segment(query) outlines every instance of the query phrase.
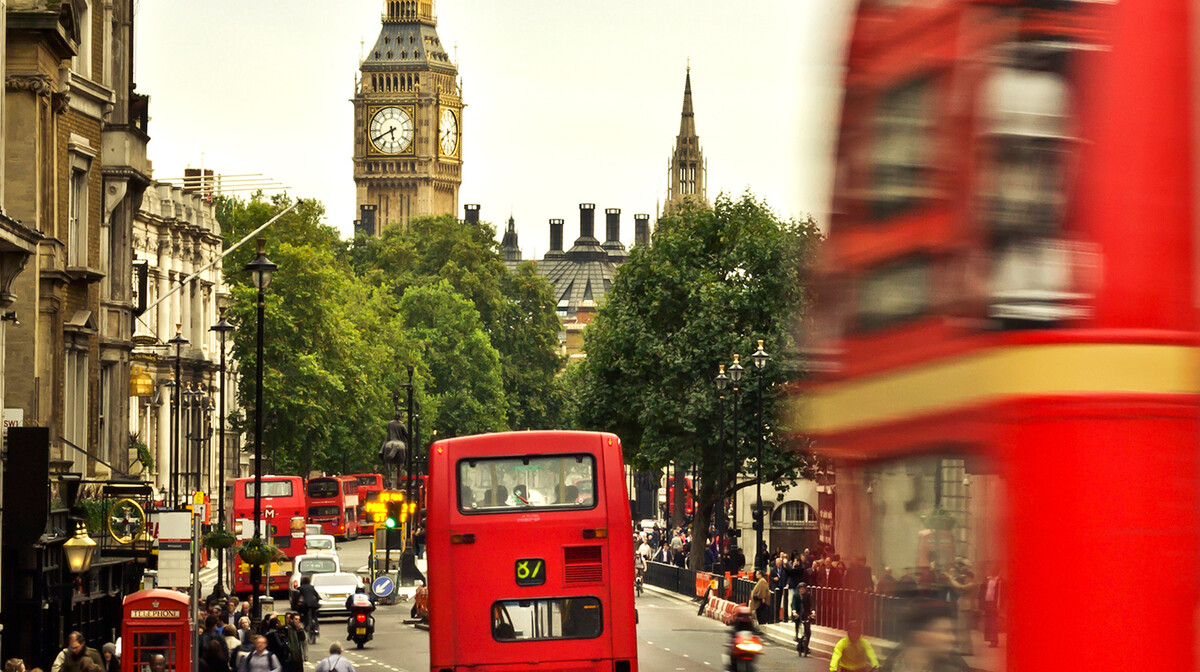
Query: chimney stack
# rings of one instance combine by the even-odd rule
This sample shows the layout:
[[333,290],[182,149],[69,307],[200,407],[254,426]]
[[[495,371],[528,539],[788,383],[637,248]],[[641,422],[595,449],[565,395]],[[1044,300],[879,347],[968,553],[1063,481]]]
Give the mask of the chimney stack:
[[563,243],[564,223],[564,219],[549,219],[550,229],[550,249],[547,256],[554,255],[561,256],[563,253]]
[[606,243],[615,242],[619,242],[620,234],[620,216],[621,210],[618,208],[609,208],[605,210],[606,216]]
[[635,236],[634,245],[639,246],[648,245],[650,240],[649,214],[637,214],[634,216],[635,222]]
[[579,205],[580,215],[580,239],[590,238],[594,239],[594,213],[595,205],[590,203],[582,203]]
[[473,224],[478,224],[480,221],[480,204],[467,204],[464,206],[465,212],[465,222]]

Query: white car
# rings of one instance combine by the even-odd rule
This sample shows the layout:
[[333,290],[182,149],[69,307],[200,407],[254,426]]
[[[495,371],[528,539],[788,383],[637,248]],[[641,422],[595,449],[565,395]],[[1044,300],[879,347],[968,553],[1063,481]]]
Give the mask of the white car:
[[305,532],[306,536],[311,535],[318,535],[322,534],[322,529],[321,525],[317,524],[305,524]]
[[321,600],[317,616],[326,616],[335,612],[341,614],[349,613],[345,607],[347,597],[365,584],[357,575],[346,572],[319,573],[312,576],[312,585],[316,589]]
[[341,570],[339,558],[335,555],[303,554],[295,557],[293,561],[293,571],[289,583],[289,601],[293,609],[297,608],[298,591],[303,576],[314,576],[327,573],[335,573]]
[[307,535],[305,541],[305,553],[312,555],[337,555],[337,549],[335,537],[331,535],[325,535],[316,534],[312,535]]

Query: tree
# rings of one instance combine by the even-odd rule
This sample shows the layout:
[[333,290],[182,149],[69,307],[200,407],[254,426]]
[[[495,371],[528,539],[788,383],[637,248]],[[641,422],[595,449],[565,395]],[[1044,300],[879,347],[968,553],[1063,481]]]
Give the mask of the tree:
[[[554,379],[563,367],[556,338],[560,329],[550,285],[537,274],[532,264],[524,264],[513,274],[505,268],[491,224],[466,224],[449,215],[413,218],[406,228],[396,223],[385,228],[381,237],[357,236],[345,253],[351,265],[360,276],[391,294],[400,302],[413,287],[421,287],[445,281],[454,292],[470,301],[478,315],[481,330],[499,357],[503,381],[506,425],[520,429],[552,428],[561,425],[561,399]],[[430,373],[437,378],[444,374],[433,368]]]
[[410,288],[401,299],[399,313],[405,326],[419,345],[417,356],[433,377],[433,384],[426,389],[427,398],[423,414],[435,417],[433,427],[443,436],[454,436],[507,429],[499,356],[481,329],[479,314],[469,300],[456,293],[447,280],[438,283]]
[[[385,296],[358,279],[339,255],[342,245],[335,230],[319,222],[324,210],[317,202],[305,201],[262,234],[268,241],[267,255],[280,267],[265,294],[264,345],[264,453],[273,458],[273,468],[282,473],[304,474],[313,469],[331,472],[367,470],[376,463],[375,452],[390,411],[389,393],[400,382],[398,361],[410,360],[415,349],[388,308]],[[256,253],[253,245],[245,245],[225,259],[225,278],[233,299],[227,317],[238,327],[232,334],[233,354],[244,374],[238,382],[238,396],[252,426],[258,409],[254,408],[257,327],[256,322],[257,291],[243,267]],[[257,196],[250,199],[223,198],[218,205],[218,215],[225,237],[234,242],[292,204],[286,197],[267,200]]]
[[[813,221],[782,221],[749,193],[736,201],[722,194],[711,209],[690,206],[660,221],[650,246],[634,248],[585,335],[586,359],[579,373],[578,422],[584,427],[612,431],[621,436],[625,454],[637,470],[658,470],[670,462],[686,467],[696,465],[699,475],[692,550],[693,567],[702,562],[712,507],[761,478],[764,482],[795,479],[800,462],[795,452],[779,444],[784,433],[776,431],[782,411],[781,385],[792,375],[778,364],[795,350],[794,329],[804,312],[807,296],[801,281],[820,237]],[[763,373],[766,435],[763,464],[756,464],[754,396],[756,373],[747,370],[738,402],[738,470],[751,478],[736,484],[731,442],[733,393],[727,391],[727,410],[723,418],[713,381],[719,363],[731,363],[733,353],[742,353],[746,367],[760,337],[776,359]],[[720,426],[729,427],[722,446]]]

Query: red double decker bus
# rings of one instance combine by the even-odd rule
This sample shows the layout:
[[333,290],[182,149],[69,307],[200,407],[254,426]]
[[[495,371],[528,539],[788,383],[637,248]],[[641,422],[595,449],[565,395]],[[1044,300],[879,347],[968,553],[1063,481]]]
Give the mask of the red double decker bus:
[[[264,572],[264,586],[267,591],[277,590],[286,591],[288,579],[292,571],[292,558],[305,552],[304,527],[306,505],[303,480],[297,476],[272,476],[262,476],[261,515],[269,540],[287,556],[283,561],[272,563],[268,572]],[[255,486],[254,478],[233,479],[233,517],[238,531],[243,528],[241,521],[253,521]],[[235,592],[243,595],[251,592],[249,568],[235,555]]]
[[358,495],[357,516],[360,533],[371,535],[374,531],[374,521],[366,512],[364,508],[367,502],[376,501],[379,493],[383,491],[383,480],[381,474],[358,474],[351,476],[356,480],[358,487]]
[[[630,672],[637,670],[632,533],[619,439],[613,434],[535,430],[457,438],[437,442],[430,448],[428,530],[431,670],[476,669],[481,671],[523,669],[533,660],[546,669],[596,670]],[[579,482],[589,483],[595,496],[580,504]],[[488,568],[477,572],[454,571],[463,567]]]
[[352,540],[358,537],[360,529],[358,519],[359,500],[357,479],[353,476],[327,476],[308,479],[306,492],[307,502],[307,521],[311,524],[320,524],[323,533],[344,539]]
[[[956,645],[972,667],[997,671],[1052,667],[1045,655],[1069,642],[1144,641],[1179,642],[1166,657],[1172,669],[1195,670],[1200,459],[1200,344],[1196,188],[1197,3],[1180,0],[1133,2],[943,0],[932,2],[861,0],[848,49],[832,217],[817,276],[815,371],[798,400],[807,435],[822,456],[819,503],[822,539],[844,557],[865,556],[869,568],[893,568],[899,593],[955,595],[941,586],[978,586],[958,599],[959,612],[978,606],[982,621],[957,620]],[[1145,666],[1138,651],[1088,644],[1069,647],[1070,668],[1118,670]],[[1165,552],[1174,571],[1111,571],[1115,562],[1143,550]],[[868,613],[863,625],[904,635]],[[816,588],[818,624],[830,613]]]

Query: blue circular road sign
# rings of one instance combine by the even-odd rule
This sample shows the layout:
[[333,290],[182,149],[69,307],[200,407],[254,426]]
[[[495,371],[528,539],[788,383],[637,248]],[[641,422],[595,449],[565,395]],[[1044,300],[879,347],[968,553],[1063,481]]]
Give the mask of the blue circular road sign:
[[394,581],[390,578],[386,576],[379,577],[372,583],[371,588],[374,595],[378,597],[387,597],[393,593],[395,586]]

